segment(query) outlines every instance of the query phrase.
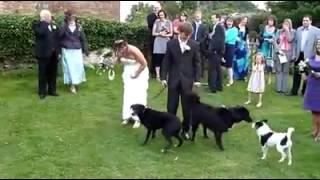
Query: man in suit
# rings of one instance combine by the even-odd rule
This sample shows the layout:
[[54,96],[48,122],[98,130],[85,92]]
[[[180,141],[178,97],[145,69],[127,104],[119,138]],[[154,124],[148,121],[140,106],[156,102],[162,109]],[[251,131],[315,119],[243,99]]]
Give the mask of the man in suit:
[[200,47],[201,69],[201,77],[205,76],[204,75],[205,65],[206,60],[205,53],[205,46],[206,32],[206,28],[204,24],[202,22],[202,14],[200,11],[196,11],[198,12],[195,12],[195,19],[192,23],[193,31],[191,38],[199,43]]
[[[163,86],[168,86],[167,111],[172,114],[176,115],[179,103],[179,98],[181,95],[181,100],[183,116],[183,133],[186,139],[190,139],[188,132],[190,128],[190,108],[186,102],[184,95],[188,92],[192,91],[193,85],[200,87],[200,60],[199,47],[198,43],[194,41],[190,38],[192,31],[192,25],[187,22],[179,25],[178,29],[179,33],[178,38],[170,40],[167,44],[167,51],[164,58],[162,65],[161,72],[161,82]],[[168,84],[167,81],[167,74],[168,76]]]
[[[290,96],[294,96],[298,95],[298,92],[300,88],[301,80],[301,73],[299,72],[299,68],[298,64],[307,58],[310,58],[313,54],[314,56],[314,44],[316,39],[320,34],[320,29],[316,27],[311,25],[312,23],[312,17],[308,15],[307,15],[303,17],[303,23],[302,21],[303,26],[299,27],[296,32],[296,39],[295,54],[299,57],[294,57],[295,63],[294,61],[294,66],[293,85],[291,91],[289,94]],[[303,83],[303,87],[301,91],[302,94],[304,94],[306,86],[305,80]]]
[[150,69],[152,74],[155,76],[155,69],[153,61],[153,52],[154,38],[156,37],[152,36],[152,31],[154,23],[158,17],[158,13],[161,9],[161,7],[160,3],[156,3],[153,7],[153,12],[148,15],[147,17],[147,21],[149,32],[149,38],[150,46],[149,46],[151,54],[151,65]]
[[208,36],[209,40],[208,55],[208,63],[209,67],[208,72],[208,82],[209,88],[212,93],[216,93],[217,90],[222,92],[222,73],[221,66],[222,58],[224,54],[225,46],[225,33],[224,28],[220,25],[219,20],[220,22],[220,14],[211,15],[212,23],[210,27],[210,32]]
[[57,26],[53,24],[50,11],[46,10],[42,10],[40,13],[40,20],[33,22],[32,28],[35,34],[35,55],[38,62],[38,92],[40,99],[44,99],[48,95],[54,96],[58,96],[56,89],[57,68],[58,60],[58,51],[57,30]]

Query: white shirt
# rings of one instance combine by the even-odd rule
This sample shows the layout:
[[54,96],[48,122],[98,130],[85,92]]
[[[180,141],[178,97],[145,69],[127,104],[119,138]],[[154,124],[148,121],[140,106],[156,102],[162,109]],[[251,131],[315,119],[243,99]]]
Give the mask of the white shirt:
[[189,41],[182,42],[180,39],[180,37],[178,37],[178,39],[180,47],[182,53],[185,53],[183,52],[187,49],[185,47],[187,46],[187,42]]
[[301,36],[301,52],[304,52],[304,49],[308,34],[310,26],[307,28],[303,28]]
[[209,38],[212,39],[212,37],[215,33],[216,27],[219,23],[220,22],[216,22],[213,27],[212,31],[209,35]]
[[195,22],[196,26],[195,35],[195,40],[197,40],[197,37],[198,29],[201,23],[201,21],[197,22],[196,20]]
[[75,31],[76,27],[76,25],[75,24],[71,24],[68,26],[71,32],[73,33]]

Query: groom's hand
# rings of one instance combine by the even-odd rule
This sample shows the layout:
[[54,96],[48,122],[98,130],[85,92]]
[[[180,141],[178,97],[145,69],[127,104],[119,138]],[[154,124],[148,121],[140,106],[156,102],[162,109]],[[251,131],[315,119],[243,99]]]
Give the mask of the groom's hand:
[[167,81],[166,80],[162,80],[161,83],[162,86],[166,87],[167,85]]
[[201,86],[201,83],[199,82],[194,82],[194,86],[199,87]]

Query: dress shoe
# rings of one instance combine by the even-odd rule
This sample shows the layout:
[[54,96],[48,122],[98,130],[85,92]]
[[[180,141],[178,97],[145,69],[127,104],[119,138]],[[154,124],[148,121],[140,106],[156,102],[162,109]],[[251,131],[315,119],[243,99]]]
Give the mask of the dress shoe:
[[40,100],[41,99],[45,99],[46,95],[40,94],[42,95],[39,95]]
[[217,88],[217,91],[221,91],[222,93],[223,89],[221,88]]
[[56,93],[48,93],[48,95],[57,97],[58,96],[60,95]]
[[211,93],[217,93],[217,91],[215,90],[210,90]]
[[285,95],[289,96],[297,96],[297,94],[289,93]]

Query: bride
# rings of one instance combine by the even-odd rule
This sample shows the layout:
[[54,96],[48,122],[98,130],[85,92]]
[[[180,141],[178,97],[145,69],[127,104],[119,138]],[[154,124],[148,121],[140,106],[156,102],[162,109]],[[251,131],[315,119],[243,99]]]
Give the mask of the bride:
[[[132,113],[130,108],[132,104],[140,104],[147,105],[147,92],[148,86],[149,72],[146,59],[140,50],[136,47],[132,45],[128,44],[128,42],[124,40],[116,40],[113,46],[113,50],[117,58],[117,62],[122,63],[124,66],[122,77],[124,86],[123,102],[122,113],[122,124],[127,124],[131,117],[131,113]],[[135,128],[139,127],[140,123],[135,117],[135,123],[133,127]]]

